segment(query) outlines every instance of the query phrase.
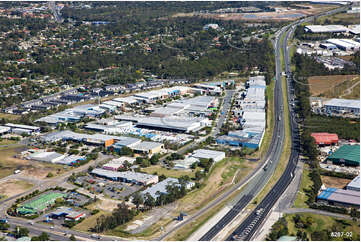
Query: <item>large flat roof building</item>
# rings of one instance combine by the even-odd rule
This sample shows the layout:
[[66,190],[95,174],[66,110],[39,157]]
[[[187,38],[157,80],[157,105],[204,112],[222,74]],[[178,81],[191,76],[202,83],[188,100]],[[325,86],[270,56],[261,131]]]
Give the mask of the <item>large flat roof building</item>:
[[356,51],[360,49],[360,43],[357,42],[352,40],[346,39],[329,39],[325,42],[335,45],[338,48],[345,51]]
[[331,161],[335,164],[343,164],[347,166],[359,166],[360,164],[360,145],[343,145],[326,159],[330,161]]
[[360,100],[354,100],[342,99],[338,99],[334,98],[324,103],[324,106],[327,112],[332,112],[336,111],[341,112],[347,112],[357,114],[361,113],[360,112]]
[[161,194],[167,194],[167,186],[171,186],[178,185],[178,179],[174,178],[166,178],[166,179],[152,186],[141,192],[142,197],[143,196],[146,196],[147,193],[155,199]]
[[0,135],[6,133],[10,131],[12,129],[10,127],[2,126],[0,124]]
[[31,132],[31,133],[35,133],[40,132],[40,127],[34,126],[25,125],[19,124],[10,123],[6,123],[5,125],[6,127],[10,127],[12,132],[13,129],[18,129],[27,130]]
[[204,149],[197,149],[199,150],[195,150],[191,156],[195,158],[202,159],[213,159],[215,163],[216,162],[220,161],[225,158],[225,152],[212,150]]
[[338,144],[338,136],[339,135],[330,133],[322,132],[320,133],[311,133],[311,136],[314,138],[317,145],[333,145]]
[[55,152],[39,152],[35,153],[29,154],[28,159],[45,162],[53,163],[57,163],[62,160],[66,157],[66,155],[57,153]]
[[347,190],[360,191],[360,175],[359,175],[353,179],[346,187]]
[[131,147],[132,150],[137,153],[146,154],[150,155],[153,154],[161,152],[161,151],[164,147],[165,146],[161,143],[155,142],[144,141],[142,142],[137,144]]
[[323,190],[322,189],[320,193],[317,197],[317,201],[322,203],[326,203],[330,205],[348,207],[360,207],[360,192],[358,191],[346,190],[334,188],[327,188]]
[[349,30],[348,28],[342,25],[306,25],[304,28],[306,32],[317,33],[335,33],[348,32]]
[[196,131],[202,127],[204,127],[204,118],[202,119],[198,118],[166,117],[160,118],[162,117],[145,117],[143,118],[139,118],[137,123],[136,124],[137,127],[160,130],[178,132],[185,132],[185,133],[189,132]]
[[91,173],[97,176],[109,179],[116,181],[131,183],[133,183],[143,185],[147,185],[158,182],[158,176],[156,175],[152,175],[144,173],[132,172],[128,171],[124,172],[120,172],[112,171],[98,168],[94,168]]

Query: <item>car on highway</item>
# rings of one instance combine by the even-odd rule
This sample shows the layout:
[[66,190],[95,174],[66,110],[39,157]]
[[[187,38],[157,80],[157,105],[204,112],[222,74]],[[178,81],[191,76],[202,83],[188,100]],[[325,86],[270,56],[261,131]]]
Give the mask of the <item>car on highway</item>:
[[262,208],[261,208],[257,210],[256,213],[257,216],[261,214],[262,213],[264,209]]
[[97,234],[93,234],[92,233],[91,238],[97,239],[101,239],[101,236]]

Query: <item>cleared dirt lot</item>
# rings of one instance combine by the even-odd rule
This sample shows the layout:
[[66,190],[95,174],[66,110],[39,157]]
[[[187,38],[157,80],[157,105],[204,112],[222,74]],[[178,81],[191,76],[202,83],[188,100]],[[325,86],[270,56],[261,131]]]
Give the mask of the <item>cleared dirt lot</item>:
[[13,174],[14,171],[20,167],[27,164],[29,162],[24,160],[23,160],[13,157],[24,148],[21,146],[17,146],[15,147],[1,147],[0,150],[0,178],[6,177],[7,176]]
[[[249,22],[266,21],[284,21],[293,20],[301,17],[315,14],[321,12],[329,10],[335,8],[335,5],[317,4],[303,4],[301,8],[297,8],[293,7],[287,8],[279,6],[271,6],[278,9],[274,12],[267,12],[245,13],[235,13],[213,14],[200,14],[201,17],[218,19],[223,20],[241,20]],[[177,15],[180,16],[188,16],[186,15]]]
[[[30,178],[39,179],[44,179],[50,172],[55,176],[60,174],[64,172],[64,166],[55,164],[45,163],[39,162],[20,159],[15,157],[26,148],[20,145],[18,146],[4,147],[0,147],[0,179],[13,174],[16,169],[20,169],[22,171],[22,175]],[[66,169],[71,169],[70,167],[66,167]]]
[[359,77],[356,75],[331,75],[329,76],[313,76],[308,78],[308,82],[310,85],[310,92],[311,96],[318,96],[324,93],[331,91],[337,86],[345,82],[349,82]]
[[322,183],[327,187],[331,187],[338,188],[342,189],[343,188],[349,183],[352,181],[352,180],[340,178],[327,176],[321,176]]
[[21,193],[31,188],[33,185],[29,183],[24,181],[18,180],[12,179],[14,180],[9,180],[2,183],[0,183],[0,194],[3,196],[10,197]]

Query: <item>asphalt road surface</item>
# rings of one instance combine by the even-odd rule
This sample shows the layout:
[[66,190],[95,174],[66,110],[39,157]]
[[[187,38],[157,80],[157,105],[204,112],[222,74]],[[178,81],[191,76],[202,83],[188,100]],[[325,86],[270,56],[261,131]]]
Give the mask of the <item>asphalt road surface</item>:
[[[294,176],[299,154],[300,144],[298,124],[294,120],[295,113],[291,106],[292,101],[289,97],[288,104],[290,117],[291,135],[292,146],[289,161],[285,170],[281,177],[271,190],[256,208],[226,240],[250,240],[262,223],[265,218],[276,202],[286,189],[292,180]],[[281,64],[279,56],[281,45],[284,54],[285,68],[285,72],[287,75],[287,90],[289,95],[292,87],[292,78],[290,75],[290,67],[289,54],[287,46],[287,43],[294,30],[296,25],[309,20],[309,18],[299,21],[282,29],[281,33],[277,36],[276,43],[276,76],[279,83],[281,82]],[[281,37],[286,30],[286,35],[283,42],[279,42]],[[331,12],[334,13],[342,10],[332,10]],[[329,12],[321,15],[331,14]]]
[[[281,75],[281,69],[279,61],[279,49],[276,53],[276,60],[278,60],[278,64],[276,66],[276,79],[274,93],[274,130],[270,146],[265,159],[265,164],[258,174],[251,179],[245,187],[243,191],[238,195],[238,199],[227,214],[221,219],[205,234],[200,239],[200,241],[207,241],[211,240],[225,227],[237,216],[262,189],[265,186],[275,170],[280,159],[284,142],[284,135],[285,137],[284,128],[283,102]],[[278,43],[281,33],[277,35],[276,43]]]
[[[63,183],[67,180],[69,176],[73,173],[79,172],[87,170],[89,166],[93,166],[98,163],[103,161],[109,157],[100,153],[99,158],[96,160],[91,161],[85,165],[75,169],[73,169],[57,177],[50,179],[46,179],[40,184],[34,185],[34,187],[27,191],[8,198],[1,201],[0,206],[0,217],[3,218],[7,217],[9,225],[13,227],[18,226],[24,227],[28,228],[31,234],[39,234],[42,232],[48,233],[50,237],[60,241],[65,240],[69,240],[70,233],[78,238],[84,240],[92,240],[90,233],[74,231],[72,230],[57,226],[51,229],[50,230],[50,225],[42,224],[36,224],[31,225],[28,220],[22,218],[12,217],[8,216],[6,212],[9,207],[15,202],[15,200],[32,192],[36,190],[45,190],[48,188],[54,187]],[[100,240],[114,240],[114,237],[106,236],[102,236]],[[64,236],[64,233],[67,233],[67,236]]]

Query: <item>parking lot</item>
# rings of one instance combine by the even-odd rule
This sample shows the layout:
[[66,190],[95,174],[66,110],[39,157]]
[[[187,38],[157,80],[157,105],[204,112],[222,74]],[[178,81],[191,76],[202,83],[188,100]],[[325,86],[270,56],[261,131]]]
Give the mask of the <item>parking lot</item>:
[[75,182],[76,184],[81,185],[90,192],[93,193],[97,194],[98,193],[102,193],[110,198],[119,200],[124,198],[138,191],[142,188],[144,188],[142,186],[128,183],[124,183],[118,182],[96,177],[90,176],[92,175],[88,175],[86,176],[82,176],[77,178]]

